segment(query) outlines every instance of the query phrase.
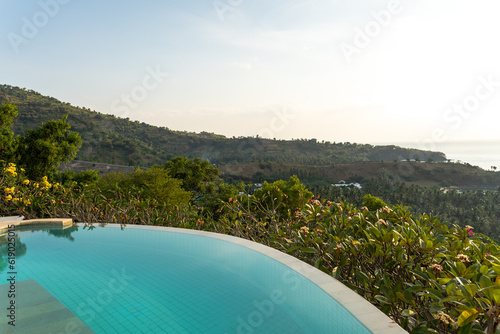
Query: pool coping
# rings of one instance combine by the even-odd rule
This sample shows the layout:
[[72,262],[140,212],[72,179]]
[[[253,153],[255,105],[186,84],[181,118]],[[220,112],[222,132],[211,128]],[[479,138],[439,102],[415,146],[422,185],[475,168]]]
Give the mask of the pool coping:
[[[213,238],[233,243],[261,253],[283,264],[302,275],[314,283],[343,306],[347,310],[370,331],[374,334],[397,334],[408,333],[395,322],[368,301],[336,279],[314,267],[292,256],[270,247],[256,242],[234,236],[211,232],[179,228],[147,225],[123,225],[110,223],[105,225],[108,227],[119,228],[146,229],[150,230],[167,231],[194,235]],[[41,225],[51,225],[60,226],[64,228],[76,225],[83,226],[87,224],[74,224],[72,219],[50,218],[46,219],[20,220],[6,220],[0,221],[0,234],[7,232],[9,224],[18,227],[25,227]]]
[[12,217],[3,217],[0,221],[0,235],[7,233],[11,230],[16,230],[17,226],[23,228],[33,226],[33,227],[42,225],[45,226],[56,226],[60,227],[64,229],[69,227],[74,226],[73,220],[69,218],[51,218],[39,219],[25,220],[21,220],[21,217],[14,216]]

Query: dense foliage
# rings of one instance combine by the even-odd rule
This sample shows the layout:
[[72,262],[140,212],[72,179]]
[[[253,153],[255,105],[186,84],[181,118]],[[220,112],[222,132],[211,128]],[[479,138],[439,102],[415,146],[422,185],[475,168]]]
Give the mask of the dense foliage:
[[218,169],[210,164],[208,161],[196,158],[192,161],[185,157],[177,157],[165,163],[164,168],[169,175],[182,181],[182,187],[186,190],[192,193],[193,197],[198,198],[207,193],[209,187],[212,183],[210,182],[218,179],[219,173]]
[[95,185],[102,193],[107,198],[112,198],[121,191],[126,190],[131,194],[127,197],[140,198],[147,201],[163,203],[171,209],[188,204],[192,195],[181,187],[181,180],[171,177],[164,169],[158,168],[152,168],[147,170],[137,169],[135,172],[126,174],[118,173],[113,173],[102,177]]
[[81,139],[77,133],[70,130],[71,126],[66,121],[67,116],[63,116],[60,120],[43,123],[39,128],[32,130],[28,130],[26,136],[19,136],[17,139],[18,144],[16,157],[19,164],[25,167],[27,175],[32,178],[40,178],[45,175],[51,175],[56,172],[61,162],[69,162],[76,156],[78,149],[81,145]]
[[445,192],[438,187],[424,187],[393,180],[387,177],[379,177],[363,182],[363,189],[352,187],[334,187],[330,185],[310,188],[316,193],[325,198],[333,198],[359,205],[363,205],[363,196],[370,194],[379,197],[389,204],[394,205],[400,204],[406,206],[415,214],[431,214],[440,218],[449,224],[456,224],[463,227],[467,225],[473,226],[476,231],[487,235],[495,240],[500,240],[500,189],[488,191],[482,190],[473,190],[461,191],[454,189]]
[[0,107],[0,160],[7,161],[12,160],[16,147],[14,138],[14,134],[11,128],[13,123],[14,118],[18,115],[18,110],[16,106],[9,104],[5,104]]
[[288,218],[292,216],[302,208],[313,195],[299,180],[296,176],[292,176],[288,181],[280,180],[272,183],[264,182],[261,187],[254,192],[252,196],[251,207],[253,212],[262,212],[266,217],[270,215],[280,214],[280,216]]
[[68,162],[76,156],[78,149],[81,145],[81,139],[77,133],[70,130],[71,126],[66,122],[67,116],[63,116],[59,121],[52,120],[41,124],[40,128],[27,130],[26,135],[14,137],[13,133],[11,129],[14,119],[18,114],[16,106],[9,104],[5,104],[0,107],[0,161],[13,161],[25,168],[27,175],[32,178],[40,178],[45,175],[51,175],[56,172],[61,162]]
[[425,186],[437,186],[442,187],[457,186],[472,189],[486,189],[493,190],[500,187],[500,173],[491,170],[487,171],[467,163],[459,163],[447,162],[437,163],[421,162],[394,161],[390,162],[362,162],[350,164],[322,166],[310,166],[265,162],[219,166],[224,179],[235,181],[254,182],[273,181],[287,179],[291,176],[296,175],[306,184],[312,186],[329,186],[342,180],[348,182],[356,182],[364,184],[374,178],[384,177],[392,181]]

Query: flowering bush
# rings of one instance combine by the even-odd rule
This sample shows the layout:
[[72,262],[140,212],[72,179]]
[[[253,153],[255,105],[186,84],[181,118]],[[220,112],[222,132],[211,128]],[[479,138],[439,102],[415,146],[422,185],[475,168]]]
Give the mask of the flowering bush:
[[288,217],[298,210],[301,210],[305,204],[310,199],[312,195],[299,180],[296,176],[292,176],[288,181],[280,180],[272,183],[264,182],[261,188],[256,190],[253,196],[251,203],[257,213],[263,210],[267,212],[266,216],[274,214],[279,214],[283,217]]
[[39,218],[62,217],[73,218],[76,222],[95,223],[107,223],[167,225],[191,228],[197,228],[195,212],[185,205],[180,204],[174,205],[164,202],[159,202],[155,199],[150,197],[141,197],[137,189],[122,188],[118,187],[111,192],[102,190],[94,184],[82,185],[75,182],[63,187],[58,183],[51,183],[45,175],[39,180],[30,180],[25,178],[24,171],[11,162],[8,165],[0,168],[0,215],[23,215],[28,219]]

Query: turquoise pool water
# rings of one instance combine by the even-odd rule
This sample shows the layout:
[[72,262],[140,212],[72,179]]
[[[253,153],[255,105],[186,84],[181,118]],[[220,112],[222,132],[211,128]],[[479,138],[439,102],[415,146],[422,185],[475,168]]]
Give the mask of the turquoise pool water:
[[[18,244],[20,255],[25,250],[25,254],[17,257],[17,280],[34,279],[97,333],[215,333],[219,334],[282,333],[370,333],[349,312],[316,285],[283,264],[260,253],[233,243],[203,236],[155,230],[109,227],[99,227],[89,230],[80,226],[71,229],[17,232],[23,246]],[[3,268],[2,277],[7,272]]]

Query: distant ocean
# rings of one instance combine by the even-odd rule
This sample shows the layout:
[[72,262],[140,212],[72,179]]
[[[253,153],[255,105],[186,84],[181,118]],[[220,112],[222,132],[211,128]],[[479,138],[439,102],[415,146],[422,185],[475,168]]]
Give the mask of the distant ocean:
[[[468,163],[474,166],[478,166],[486,170],[490,170],[492,166],[496,166],[498,171],[500,171],[500,141],[490,141],[488,142],[453,142],[437,143],[435,144],[436,150],[444,153],[448,159],[455,161],[459,161]],[[426,149],[413,143],[397,143],[398,146],[411,148]]]

